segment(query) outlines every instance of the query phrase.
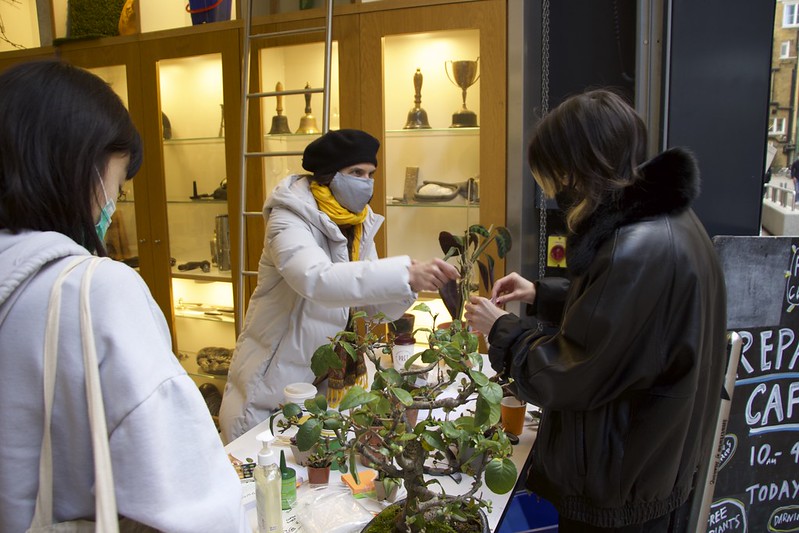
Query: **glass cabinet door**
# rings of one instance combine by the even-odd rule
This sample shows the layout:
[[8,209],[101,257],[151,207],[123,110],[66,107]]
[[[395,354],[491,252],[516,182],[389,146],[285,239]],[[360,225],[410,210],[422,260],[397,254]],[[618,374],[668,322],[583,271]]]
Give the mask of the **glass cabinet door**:
[[[425,261],[444,255],[437,238],[439,231],[448,231],[458,236],[472,224],[479,223],[480,137],[479,29],[445,31],[387,36],[383,40],[385,123],[385,142],[384,146],[387,220],[387,255],[409,255],[415,259]],[[463,90],[449,80],[454,77],[453,65],[458,74],[457,81],[466,87],[468,83],[466,107],[463,103]]]
[[[316,93],[308,95],[290,95],[260,99],[260,122],[263,133],[261,149],[265,152],[302,152],[307,145],[320,136],[323,128],[323,93]],[[279,90],[299,90],[307,87],[322,88],[324,84],[324,42],[262,48],[258,52],[259,91],[268,92]],[[263,157],[264,190],[267,196],[277,184],[288,175],[307,173],[302,167],[302,156]],[[340,121],[339,112],[338,44],[333,41],[331,55],[330,112],[330,129],[338,129]]]
[[210,367],[198,354],[204,355],[213,347],[215,360],[220,359],[222,349],[232,351],[235,341],[233,294],[231,279],[231,244],[226,163],[222,55],[216,54],[158,60],[157,65],[160,105],[162,150],[174,316],[174,334],[180,359],[187,371],[199,378],[224,379],[223,367]]
[[[438,236],[443,230],[460,237],[473,224],[505,226],[506,149],[505,140],[506,105],[505,2],[489,1],[414,7],[365,13],[361,16],[362,120],[365,129],[383,134],[376,192],[371,204],[376,211],[386,216],[384,229],[378,236],[378,248],[383,256],[407,255],[421,262],[444,256]],[[437,324],[450,319],[438,293],[423,293],[418,297],[439,315]],[[430,326],[430,318],[425,314],[416,313],[416,328]],[[495,275],[502,276],[504,263],[495,256]]]
[[[139,266],[139,256],[136,223],[135,201],[133,181],[128,179],[123,185],[121,194],[115,199],[117,207],[112,217],[112,221],[105,238],[106,251],[112,259],[121,261],[138,270]],[[122,101],[125,107],[129,109],[128,96],[127,70],[125,65],[114,65],[110,66],[96,67],[87,69],[107,82]]]

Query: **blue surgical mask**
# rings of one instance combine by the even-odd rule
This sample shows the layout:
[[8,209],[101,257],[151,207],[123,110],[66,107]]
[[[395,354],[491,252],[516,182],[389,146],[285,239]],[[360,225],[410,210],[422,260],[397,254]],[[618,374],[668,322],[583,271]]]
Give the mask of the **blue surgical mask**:
[[105,242],[105,237],[108,229],[111,223],[111,217],[115,211],[116,205],[114,201],[110,198],[109,198],[105,189],[103,181],[98,170],[95,168],[96,173],[100,179],[100,183],[106,200],[106,202],[101,211],[98,222],[96,223],[95,228],[98,236],[101,242]]
[[330,190],[340,205],[355,214],[361,213],[373,196],[374,180],[368,177],[358,177],[345,174],[338,172],[332,179],[329,185]]

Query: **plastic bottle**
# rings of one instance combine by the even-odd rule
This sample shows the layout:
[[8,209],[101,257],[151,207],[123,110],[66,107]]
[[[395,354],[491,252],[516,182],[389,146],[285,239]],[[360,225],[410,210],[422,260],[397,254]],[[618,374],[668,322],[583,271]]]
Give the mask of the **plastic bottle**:
[[267,430],[255,436],[262,446],[258,454],[258,464],[255,468],[254,475],[256,486],[256,501],[258,528],[258,533],[282,533],[281,488],[281,475],[276,455],[270,447],[275,438],[271,431]]
[[281,508],[284,510],[288,510],[293,506],[297,499],[296,490],[296,472],[294,469],[287,467],[284,450],[281,450],[280,455],[281,489]]

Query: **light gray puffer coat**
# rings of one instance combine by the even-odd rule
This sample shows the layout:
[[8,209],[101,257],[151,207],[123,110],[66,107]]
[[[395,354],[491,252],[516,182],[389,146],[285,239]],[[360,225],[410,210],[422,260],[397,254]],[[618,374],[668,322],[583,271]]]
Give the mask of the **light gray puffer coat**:
[[250,300],[242,332],[238,339],[219,416],[225,443],[236,438],[269,416],[283,400],[283,387],[294,382],[311,382],[315,379],[309,363],[313,352],[330,338],[346,327],[350,307],[361,308],[369,314],[382,312],[392,319],[398,318],[417,298],[409,286],[410,257],[406,256],[378,259],[373,238],[385,218],[369,210],[364,226],[359,261],[349,262],[346,238],[335,223],[319,209],[305,177],[293,175],[284,179],[274,190],[265,203],[266,234],[264,248],[259,265],[258,284]]

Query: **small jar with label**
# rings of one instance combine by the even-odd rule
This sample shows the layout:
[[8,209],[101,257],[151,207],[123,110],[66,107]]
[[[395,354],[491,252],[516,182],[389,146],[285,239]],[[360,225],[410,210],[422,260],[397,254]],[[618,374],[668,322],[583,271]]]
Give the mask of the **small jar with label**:
[[396,370],[401,371],[405,369],[405,363],[414,355],[415,339],[410,333],[402,333],[395,336],[392,346],[392,353],[393,365]]

